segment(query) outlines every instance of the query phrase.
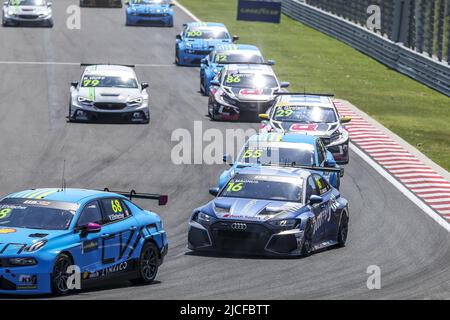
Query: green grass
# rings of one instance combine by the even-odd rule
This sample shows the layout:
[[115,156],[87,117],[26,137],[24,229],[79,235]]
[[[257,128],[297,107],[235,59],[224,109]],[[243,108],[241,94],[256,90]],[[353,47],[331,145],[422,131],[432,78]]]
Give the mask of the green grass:
[[240,35],[240,43],[256,44],[268,59],[276,60],[275,70],[280,81],[291,81],[290,91],[302,90],[322,92],[334,92],[338,98],[348,100],[362,110],[417,148],[445,169],[450,171],[450,98],[435,91],[395,71],[389,69],[371,58],[336,40],[285,16],[279,25],[266,23],[237,21],[237,0],[178,0],[203,21],[225,22],[231,33]]

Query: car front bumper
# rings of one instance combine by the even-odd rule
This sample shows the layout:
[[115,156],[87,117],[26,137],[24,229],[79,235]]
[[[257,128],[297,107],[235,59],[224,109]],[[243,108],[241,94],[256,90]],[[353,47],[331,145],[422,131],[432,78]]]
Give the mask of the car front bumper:
[[173,24],[173,16],[169,14],[165,16],[161,16],[160,14],[153,15],[155,16],[149,15],[134,15],[128,14],[127,17],[127,25],[160,25],[169,26]]
[[207,56],[210,52],[210,50],[188,51],[190,49],[185,49],[187,50],[181,51],[179,53],[178,59],[178,63],[179,65],[188,66],[198,66],[201,64],[201,60]]
[[[195,221],[191,221],[189,225],[188,242],[188,248],[195,251],[216,251],[232,253],[255,255],[278,256],[283,256],[288,257],[301,255],[301,249],[304,239],[302,230],[296,229],[288,230],[284,231],[272,229],[264,224],[239,221],[222,221],[220,220],[208,226],[205,226]],[[245,223],[247,227],[246,231],[236,231],[232,229],[231,225],[236,222]]]
[[254,116],[259,114],[264,113],[273,105],[273,101],[250,101],[242,102],[236,101],[235,105],[224,102],[218,101],[214,98],[213,108],[215,111],[216,118],[219,120],[230,121],[237,121],[244,117],[248,115],[252,115]]
[[76,103],[72,101],[72,103],[69,118],[72,121],[90,121],[101,118],[118,118],[121,120],[135,122],[139,123],[146,122],[150,121],[150,116],[149,107],[147,102],[142,103],[140,106],[128,106],[119,109],[115,109],[99,108],[93,105],[84,105],[80,103]]
[[30,16],[26,18],[25,19],[25,15],[4,15],[3,19],[4,23],[9,24],[20,24],[41,25],[45,25],[53,22],[53,18],[52,15],[42,16],[36,16],[38,17]]
[[327,149],[333,154],[333,157],[337,164],[348,164],[349,162],[349,139],[341,144],[333,145],[327,145]]

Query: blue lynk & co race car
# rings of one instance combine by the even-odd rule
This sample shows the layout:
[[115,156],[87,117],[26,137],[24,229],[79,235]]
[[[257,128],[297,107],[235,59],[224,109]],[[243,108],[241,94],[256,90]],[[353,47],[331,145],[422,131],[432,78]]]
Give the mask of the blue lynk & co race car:
[[[168,250],[167,237],[160,218],[157,214],[142,209],[131,202],[131,198],[156,199],[161,206],[167,204],[167,195],[140,194],[133,191],[129,193],[100,191],[77,189],[33,189],[12,194],[0,200],[0,294],[67,294],[73,289],[82,289],[99,281],[119,277],[128,279],[135,283],[148,284],[154,280]],[[81,287],[72,286],[79,283]],[[80,277],[77,282],[75,276]]]
[[174,23],[174,12],[172,8],[173,4],[170,0],[130,0],[126,2],[127,6],[126,13],[126,25],[144,26],[147,25],[160,25],[168,27],[173,27]]
[[294,167],[278,167],[264,166],[245,168],[235,175],[222,189],[214,188],[209,192],[217,197],[205,205],[194,210],[189,223],[188,246],[193,251],[217,251],[260,255],[293,256],[308,255],[315,251],[332,246],[344,246],[347,238],[349,218],[348,202],[340,194],[338,190],[332,187],[322,175]]

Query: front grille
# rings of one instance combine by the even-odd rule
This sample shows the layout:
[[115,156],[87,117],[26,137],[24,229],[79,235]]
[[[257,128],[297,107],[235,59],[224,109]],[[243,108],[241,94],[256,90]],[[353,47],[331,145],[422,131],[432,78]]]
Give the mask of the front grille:
[[18,15],[19,18],[24,19],[31,19],[29,20],[33,19],[37,19],[38,17],[38,15]]
[[124,109],[127,105],[124,103],[94,103],[94,106],[99,109],[106,110],[119,110]]
[[142,13],[138,15],[141,17],[163,17],[167,15],[168,14],[160,13]]
[[193,54],[198,55],[206,56],[210,54],[210,50],[193,50]]
[[327,146],[330,144],[331,140],[330,138],[321,138],[322,142]]

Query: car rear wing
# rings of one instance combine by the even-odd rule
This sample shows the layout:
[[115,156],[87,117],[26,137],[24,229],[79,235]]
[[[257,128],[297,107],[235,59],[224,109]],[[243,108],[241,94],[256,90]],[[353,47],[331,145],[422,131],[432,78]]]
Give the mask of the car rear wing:
[[287,95],[292,95],[309,96],[318,96],[329,97],[333,97],[336,95],[332,93],[315,93],[301,92],[303,93],[295,92],[277,92],[273,94],[276,95],[280,96]]
[[155,194],[145,193],[137,193],[134,189],[130,191],[126,192],[127,191],[117,191],[109,190],[108,188],[104,188],[103,192],[107,192],[114,193],[128,197],[131,201],[134,198],[141,199],[158,200],[158,205],[163,206],[167,204],[168,202],[168,195]]
[[344,176],[344,168],[339,167],[339,168],[324,167],[318,166],[310,166],[298,165],[294,163],[291,164],[288,163],[284,164],[262,164],[262,166],[278,167],[291,168],[295,168],[309,170],[314,171],[331,172],[335,172],[340,174],[340,178]]
[[131,68],[135,68],[135,65],[120,64],[104,63],[82,63],[81,62],[80,67],[85,67],[99,65],[105,65],[122,66]]

